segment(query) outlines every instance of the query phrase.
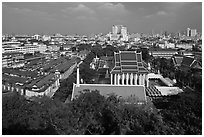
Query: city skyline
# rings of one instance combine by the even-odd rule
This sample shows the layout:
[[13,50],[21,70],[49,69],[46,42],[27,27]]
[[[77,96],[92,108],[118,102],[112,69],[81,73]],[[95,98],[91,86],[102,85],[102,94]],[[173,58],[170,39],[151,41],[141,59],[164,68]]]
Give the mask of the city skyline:
[[162,31],[174,32],[183,31],[188,28],[197,29],[198,33],[202,31],[202,3],[200,2],[154,2],[116,2],[112,3],[108,2],[87,2],[81,3],[77,2],[61,2],[57,3],[49,2],[20,2],[2,2],[2,30],[3,34],[52,34],[56,33],[65,34],[91,34],[102,33],[106,34],[112,31],[112,26],[117,24],[127,26],[128,32],[133,33],[141,32],[148,33],[154,32],[155,33],[159,33]]

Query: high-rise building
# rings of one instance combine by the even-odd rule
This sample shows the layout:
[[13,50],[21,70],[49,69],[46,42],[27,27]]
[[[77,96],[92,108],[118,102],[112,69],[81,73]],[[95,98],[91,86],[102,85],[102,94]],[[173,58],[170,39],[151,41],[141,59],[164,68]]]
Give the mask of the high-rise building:
[[114,35],[115,34],[121,34],[122,25],[113,25],[112,30]]
[[121,30],[122,40],[124,41],[128,41],[127,27],[122,27]]
[[111,40],[119,40],[120,37],[122,41],[128,41],[127,28],[127,27],[122,26],[124,25],[113,25],[112,29],[112,33],[110,37]]
[[123,35],[127,35],[127,27],[124,27],[124,25],[121,29],[121,34]]
[[187,31],[186,36],[191,37],[195,37],[197,35],[197,31],[198,30],[194,29],[187,28]]
[[190,37],[191,35],[191,29],[189,28],[187,28],[187,31],[186,36]]
[[197,34],[197,30],[195,29],[191,29],[191,37],[195,37]]

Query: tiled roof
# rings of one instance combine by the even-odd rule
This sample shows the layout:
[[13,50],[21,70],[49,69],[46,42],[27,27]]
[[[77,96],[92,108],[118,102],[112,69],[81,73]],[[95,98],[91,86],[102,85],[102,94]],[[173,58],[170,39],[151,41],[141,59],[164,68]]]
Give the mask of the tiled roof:
[[176,64],[176,65],[180,66],[182,62],[183,58],[183,56],[174,56],[174,60]]
[[55,60],[54,59],[49,61],[49,64],[48,64],[43,67],[43,71],[46,71],[53,68],[53,67],[61,64],[67,61],[68,60],[63,57],[62,57],[60,58],[59,58]]
[[161,97],[162,95],[160,91],[154,86],[150,87],[146,87],[145,89],[146,93],[147,96],[152,97]]
[[80,94],[80,91],[88,90],[92,91],[97,90],[99,91],[101,95],[106,96],[108,96],[114,93],[115,95],[120,96],[124,98],[127,98],[131,96],[135,96],[137,98],[141,101],[146,101],[145,87],[141,85],[119,85],[101,84],[80,84],[78,87],[75,83],[73,87],[72,98],[74,98]]
[[105,61],[109,60],[113,60],[113,56],[103,56],[99,58],[102,60],[107,60]]
[[140,53],[136,53],[136,51],[119,51],[119,53],[114,53],[115,62],[115,66],[111,72],[112,73],[148,73],[147,69],[144,67],[142,57],[141,51]]
[[23,53],[19,52],[10,52],[12,53],[8,52],[10,53],[2,53],[2,56],[11,55],[20,55],[18,54],[23,55]]
[[195,60],[191,65],[192,68],[201,69],[202,69],[202,67],[201,63]]
[[188,57],[184,57],[182,61],[181,65],[189,67],[191,67],[192,62],[193,64],[194,58]]
[[54,66],[50,71],[51,72],[55,72],[57,70],[60,72],[64,72],[68,70],[77,60],[77,58],[73,58],[70,60],[63,60],[65,61],[60,63],[62,64],[58,64],[55,68]]
[[26,78],[18,77],[14,76],[10,76],[8,75],[2,74],[2,81],[8,83],[13,84],[20,83],[24,84],[29,80]]
[[32,88],[35,84],[40,90],[36,91],[37,92],[41,92],[48,88],[51,84],[53,84],[56,80],[55,76],[53,75],[56,75],[52,73],[44,77],[40,77],[36,80],[32,81],[33,82],[28,85],[25,87],[32,89]]
[[37,74],[39,74],[35,71],[21,71],[17,69],[7,68],[2,68],[2,73],[5,74],[6,73],[15,75],[20,76],[29,77],[33,78],[37,78]]

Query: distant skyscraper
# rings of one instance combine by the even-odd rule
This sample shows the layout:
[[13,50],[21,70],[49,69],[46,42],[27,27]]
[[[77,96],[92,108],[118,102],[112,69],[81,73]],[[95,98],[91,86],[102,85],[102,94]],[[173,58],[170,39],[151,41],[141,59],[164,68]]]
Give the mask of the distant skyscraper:
[[121,30],[121,34],[123,35],[127,35],[127,27],[122,27]]
[[186,36],[190,37],[191,35],[191,29],[189,28],[187,28],[187,31]]
[[113,25],[112,30],[114,35],[115,34],[121,34],[122,25]]
[[198,30],[194,29],[187,28],[187,34],[186,32],[187,35],[185,36],[192,37],[193,37],[197,35],[197,31]]
[[119,40],[119,39],[123,41],[128,41],[127,28],[127,27],[122,26],[124,25],[113,25],[112,30],[112,34],[110,35],[110,39],[113,40]]
[[122,40],[124,41],[128,41],[127,27],[122,27],[121,30]]
[[191,37],[193,37],[197,35],[197,30],[196,29],[192,29],[191,32]]

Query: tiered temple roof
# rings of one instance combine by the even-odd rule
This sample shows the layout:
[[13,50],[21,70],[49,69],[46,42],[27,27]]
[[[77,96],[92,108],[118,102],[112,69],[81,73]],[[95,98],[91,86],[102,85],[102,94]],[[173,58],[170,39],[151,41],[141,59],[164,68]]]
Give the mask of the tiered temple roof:
[[142,59],[142,52],[138,53],[135,51],[119,51],[119,53],[114,53],[115,65],[116,66],[112,69],[111,73],[115,74],[116,73],[138,73],[136,74],[143,73],[148,73],[148,70],[144,67]]

